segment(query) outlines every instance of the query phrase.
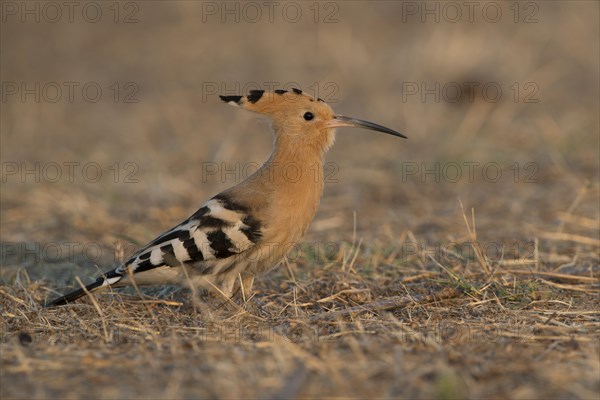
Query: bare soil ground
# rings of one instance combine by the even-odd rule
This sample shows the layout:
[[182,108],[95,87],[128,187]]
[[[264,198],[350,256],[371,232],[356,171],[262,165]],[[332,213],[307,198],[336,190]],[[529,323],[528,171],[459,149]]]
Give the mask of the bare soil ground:
[[[0,305],[0,398],[564,398],[597,399],[600,395],[599,71],[599,5],[595,2],[480,3],[471,23],[465,10],[456,23],[442,1],[426,3],[440,9],[439,22],[422,14],[420,2],[320,2],[317,17],[310,3],[292,3],[304,11],[300,20],[258,18],[238,2],[240,20],[219,13],[220,3],[141,1],[120,3],[119,14],[101,1],[104,18],[93,24],[75,13],[74,22],[22,19],[3,4],[0,63],[4,95],[0,121],[2,167]],[[358,130],[341,130],[328,159],[327,187],[320,210],[308,234],[280,268],[257,280],[254,294],[229,301],[182,288],[162,287],[106,291],[62,308],[43,309],[43,302],[116,265],[141,244],[190,215],[206,199],[238,181],[268,156],[271,140],[267,123],[251,114],[219,104],[217,94],[268,86],[274,82],[281,88],[293,82],[330,102],[337,112],[377,122],[408,134],[406,141]],[[77,89],[71,102],[66,91],[54,102],[52,83],[100,86],[104,95],[95,102]],[[503,10],[496,23],[481,17],[484,6]],[[453,100],[456,87],[462,88],[461,100]],[[500,87],[503,96],[495,98],[491,90]],[[23,82],[34,94],[21,94]],[[123,23],[128,15],[138,22]]]

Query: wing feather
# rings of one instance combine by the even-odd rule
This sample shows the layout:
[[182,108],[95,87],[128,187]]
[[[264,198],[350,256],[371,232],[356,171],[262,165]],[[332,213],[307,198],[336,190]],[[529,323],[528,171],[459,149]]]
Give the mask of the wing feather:
[[249,250],[255,246],[261,237],[261,223],[252,216],[247,208],[235,203],[223,196],[218,196],[209,201],[189,218],[177,226],[159,236],[135,254],[124,264],[114,271],[125,276],[127,268],[136,273],[164,266],[176,266],[181,263],[201,265],[214,260],[224,260]]

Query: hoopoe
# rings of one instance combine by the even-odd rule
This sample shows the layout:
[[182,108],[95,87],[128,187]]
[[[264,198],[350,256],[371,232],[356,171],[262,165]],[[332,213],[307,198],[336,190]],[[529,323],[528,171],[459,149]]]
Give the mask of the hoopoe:
[[316,212],[324,187],[323,163],[325,154],[333,144],[337,127],[360,127],[405,138],[401,133],[374,123],[335,114],[324,101],[307,95],[298,89],[273,91],[253,90],[246,96],[219,96],[225,102],[270,117],[274,133],[274,148],[270,157],[258,170],[244,181],[213,197],[182,223],[163,233],[138,251],[123,264],[101,275],[95,282],[60,297],[47,304],[51,306],[66,304],[100,288],[130,285],[175,284],[190,284],[210,289],[215,288],[226,296],[231,297],[235,286],[240,286],[245,295],[251,292],[254,277],[276,267],[285,255],[306,231]]

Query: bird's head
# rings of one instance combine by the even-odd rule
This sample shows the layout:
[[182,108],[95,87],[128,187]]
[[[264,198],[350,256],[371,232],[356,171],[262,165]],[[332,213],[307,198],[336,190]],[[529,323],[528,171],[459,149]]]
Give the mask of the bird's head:
[[332,145],[335,137],[334,128],[341,127],[358,127],[406,138],[403,134],[374,123],[358,119],[335,114],[329,105],[320,99],[316,99],[295,88],[291,91],[277,90],[271,92],[260,90],[252,90],[247,96],[219,96],[224,102],[250,110],[267,116],[272,119],[276,137],[276,141],[284,142],[290,145],[294,145],[316,147],[325,151]]

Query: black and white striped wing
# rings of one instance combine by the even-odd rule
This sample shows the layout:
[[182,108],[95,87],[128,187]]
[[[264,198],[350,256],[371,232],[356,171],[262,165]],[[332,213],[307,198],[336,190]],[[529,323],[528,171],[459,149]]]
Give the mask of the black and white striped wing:
[[142,249],[123,265],[115,270],[116,274],[127,275],[127,269],[134,273],[138,273],[160,267],[174,267],[184,264],[193,265],[198,272],[210,274],[211,261],[221,260],[237,255],[250,249],[256,245],[261,236],[261,225],[249,212],[246,208],[227,200],[226,198],[217,196],[209,201],[189,218],[181,224],[162,234]]
[[[70,303],[92,291],[108,286],[117,285],[131,272],[136,274],[162,267],[175,267],[183,264],[190,265],[195,273],[207,275],[220,272],[212,269],[220,261],[231,261],[231,265],[236,261],[233,257],[253,248],[261,238],[261,226],[259,221],[252,216],[247,208],[229,201],[225,196],[217,196],[209,201],[186,221],[161,235],[138,252],[123,265],[105,273],[84,288],[79,288],[47,303],[45,307],[50,307]],[[162,283],[158,280],[153,279],[152,283]]]

